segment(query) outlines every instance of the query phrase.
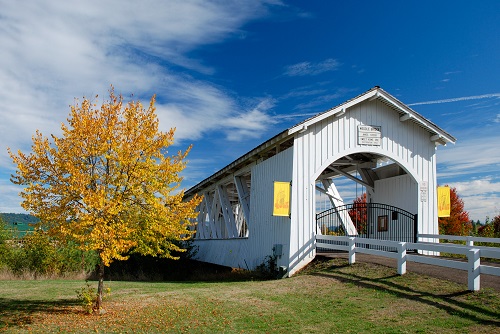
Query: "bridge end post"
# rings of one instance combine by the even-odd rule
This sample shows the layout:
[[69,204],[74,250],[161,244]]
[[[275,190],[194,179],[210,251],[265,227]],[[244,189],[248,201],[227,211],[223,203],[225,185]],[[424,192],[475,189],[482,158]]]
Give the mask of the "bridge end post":
[[407,243],[405,242],[399,242],[397,248],[398,257],[397,262],[397,270],[399,275],[403,275],[406,273],[406,269],[407,255],[406,256],[407,250]]
[[468,289],[471,291],[480,291],[480,249],[470,249],[467,254],[468,260]]
[[349,264],[354,264],[355,262],[355,237],[349,237],[349,245],[348,243],[349,251]]

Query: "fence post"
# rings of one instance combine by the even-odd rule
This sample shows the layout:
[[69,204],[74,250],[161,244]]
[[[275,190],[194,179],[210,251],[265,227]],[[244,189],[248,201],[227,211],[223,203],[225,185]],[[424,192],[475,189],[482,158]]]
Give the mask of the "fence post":
[[466,245],[469,246],[473,246],[474,244],[473,238],[469,236],[467,236],[466,239]]
[[349,237],[349,244],[348,242],[349,250],[349,264],[354,264],[355,262],[355,237]]
[[406,264],[407,258],[406,254],[407,250],[407,243],[405,242],[399,242],[397,246],[398,257],[397,262],[397,270],[399,275],[404,275],[406,272]]
[[480,249],[470,249],[467,254],[468,260],[468,289],[471,291],[480,291]]

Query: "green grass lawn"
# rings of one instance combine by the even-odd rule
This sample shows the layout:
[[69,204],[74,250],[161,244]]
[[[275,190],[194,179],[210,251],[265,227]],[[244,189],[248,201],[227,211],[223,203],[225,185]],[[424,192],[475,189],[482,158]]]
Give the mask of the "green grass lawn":
[[300,274],[288,279],[271,281],[181,282],[166,282],[156,283],[111,281],[106,283],[111,289],[111,295],[105,302],[104,306],[107,312],[102,316],[86,315],[78,304],[75,291],[86,284],[82,281],[49,280],[39,281],[0,281],[0,332],[15,333],[22,332],[45,333],[49,332],[110,333],[310,333],[500,333],[500,292],[489,290],[473,293],[466,290],[466,286],[411,273],[401,276],[397,275],[395,269],[363,263],[348,266],[344,259],[317,261]]

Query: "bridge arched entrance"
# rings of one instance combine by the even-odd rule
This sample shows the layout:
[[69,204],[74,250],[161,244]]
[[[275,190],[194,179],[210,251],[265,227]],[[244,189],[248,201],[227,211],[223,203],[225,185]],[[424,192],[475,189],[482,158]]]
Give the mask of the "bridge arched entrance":
[[315,221],[316,235],[332,235],[353,236],[396,241],[415,242],[418,229],[418,205],[419,201],[418,182],[411,169],[395,157],[367,151],[352,151],[333,161],[326,163],[315,177]]

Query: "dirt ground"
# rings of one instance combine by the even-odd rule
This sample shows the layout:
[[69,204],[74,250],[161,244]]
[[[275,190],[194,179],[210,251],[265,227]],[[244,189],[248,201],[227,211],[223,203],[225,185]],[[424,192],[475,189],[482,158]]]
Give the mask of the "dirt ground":
[[[455,282],[460,284],[464,284],[466,288],[468,283],[467,276],[467,271],[456,269],[418,263],[407,261],[407,272],[413,272]],[[378,256],[356,253],[356,262],[362,262],[375,263],[393,268],[397,268],[397,261],[394,259]],[[489,288],[500,291],[500,277],[491,275],[481,274],[480,279],[480,289]],[[337,253],[318,253],[319,256],[334,257],[348,258],[348,254],[344,252],[339,252]],[[481,261],[481,264],[492,266],[500,267],[500,263],[493,263]]]

